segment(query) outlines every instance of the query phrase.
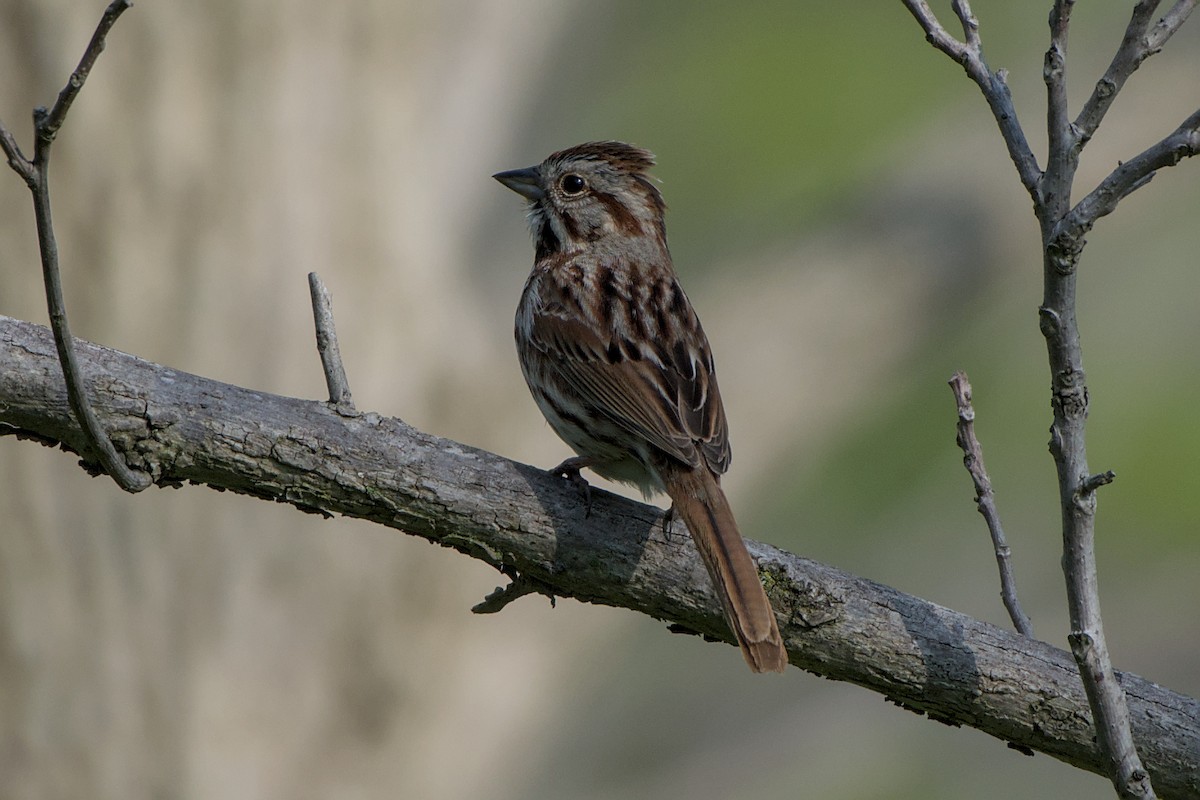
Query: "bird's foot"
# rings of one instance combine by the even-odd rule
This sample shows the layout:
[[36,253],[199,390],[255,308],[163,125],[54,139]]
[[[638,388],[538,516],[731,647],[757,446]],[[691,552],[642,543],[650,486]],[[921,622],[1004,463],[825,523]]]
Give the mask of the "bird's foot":
[[676,510],[673,503],[663,514],[661,523],[664,539],[668,542],[674,542],[674,535],[673,526],[677,516]]
[[590,466],[590,460],[580,456],[567,459],[549,471],[552,475],[565,478],[578,488],[581,494],[585,511],[585,519],[591,516],[591,499],[590,486],[586,479],[581,475],[581,469]]

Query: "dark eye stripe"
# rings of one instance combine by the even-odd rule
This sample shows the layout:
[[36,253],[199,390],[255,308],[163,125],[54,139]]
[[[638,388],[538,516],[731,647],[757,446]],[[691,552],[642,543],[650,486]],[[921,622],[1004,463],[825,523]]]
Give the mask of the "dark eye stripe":
[[593,196],[602,203],[612,219],[616,228],[623,233],[633,236],[639,235],[643,233],[642,227],[638,220],[621,199],[609,194],[597,192]]

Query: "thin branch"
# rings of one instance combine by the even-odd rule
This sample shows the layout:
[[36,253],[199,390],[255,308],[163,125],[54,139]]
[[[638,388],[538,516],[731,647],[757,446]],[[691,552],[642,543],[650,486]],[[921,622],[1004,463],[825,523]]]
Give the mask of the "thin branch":
[[1018,119],[1004,69],[991,71],[984,60],[977,22],[966,0],[955,0],[953,7],[964,27],[967,39],[965,43],[957,40],[945,30],[924,0],[901,0],[924,30],[928,42],[960,64],[981,90],[993,113],[1020,180],[1030,194],[1036,199],[1041,171]]
[[1107,471],[1090,476],[1083,481],[1080,487],[1080,492],[1085,495],[1092,493],[1101,487],[1112,483],[1116,479],[1116,474],[1111,469]]
[[[970,57],[970,50],[967,45],[953,38],[944,28],[924,0],[903,0],[905,5],[917,20],[926,33],[926,38],[929,43],[965,67]],[[977,22],[972,33],[974,42],[978,43]],[[969,10],[964,11],[970,20]],[[956,9],[962,7],[956,4]]]
[[1121,798],[1146,800],[1156,795],[1135,748],[1128,701],[1114,671],[1105,640],[1095,552],[1096,483],[1088,478],[1085,438],[1089,399],[1075,314],[1075,280],[1079,249],[1067,253],[1047,244],[1045,252],[1045,297],[1041,312],[1041,328],[1046,340],[1051,370],[1053,418],[1050,445],[1058,476],[1063,538],[1063,565],[1071,629],[1069,637],[1095,724],[1097,743],[1105,757],[1109,777]]
[[1148,35],[1148,43],[1152,53],[1158,52],[1188,18],[1194,9],[1197,0],[1178,0],[1168,12],[1151,30]]
[[[1069,207],[1070,199],[1069,189],[1078,163],[1077,137],[1071,126],[1068,113],[1066,63],[1070,17],[1075,0],[1054,0],[1049,19],[1051,41],[1044,60],[1043,77],[1047,87],[1047,126],[1048,138],[1047,175],[1042,179],[1056,186],[1050,190],[1043,186],[1042,201],[1050,207],[1044,209],[1056,218]],[[1060,193],[1057,187],[1066,187],[1065,193]]]
[[329,395],[329,402],[348,411],[354,411],[353,400],[341,356],[332,311],[332,303],[330,294],[316,272],[310,272],[308,278],[315,328],[317,348],[321,360]]
[[497,613],[519,598],[531,594],[542,594],[549,598],[551,607],[556,607],[556,596],[551,588],[544,583],[519,573],[515,568],[502,564],[497,568],[510,579],[510,583],[503,587],[498,587],[486,596],[484,600],[472,607],[471,612],[477,614],[492,614]]
[[965,373],[957,370],[948,382],[955,397],[958,415],[957,432],[957,441],[964,454],[964,463],[974,483],[978,510],[985,520],[991,536],[1000,577],[1002,600],[1016,629],[1024,636],[1034,637],[1033,625],[1019,603],[1011,560],[1011,552],[1002,528],[992,486],[983,459],[982,449],[974,430],[975,412],[972,405],[972,389]]
[[[130,469],[117,453],[88,400],[86,384],[75,353],[74,340],[69,328],[62,286],[57,247],[50,214],[49,186],[46,181],[48,160],[43,159],[38,170],[38,187],[33,192],[35,216],[50,323],[54,333],[71,408],[88,436],[91,449],[95,451],[104,469],[122,489],[131,492],[142,491],[150,485],[150,477]],[[43,157],[49,154],[48,145],[43,151]]]
[[[1200,112],[1191,116],[1172,135],[1116,170],[1072,209],[1070,200],[1080,150],[1097,126],[1125,79],[1144,59],[1171,36],[1191,11],[1194,0],[1179,0],[1150,36],[1141,36],[1158,2],[1141,2],[1137,6],[1118,55],[1074,125],[1068,121],[1066,83],[1067,37],[1073,0],[1055,0],[1049,20],[1051,40],[1044,64],[1049,142],[1046,173],[1031,181],[1014,155],[1022,181],[1031,194],[1042,233],[1044,292],[1039,321],[1046,342],[1052,382],[1053,419],[1050,446],[1058,474],[1063,537],[1063,564],[1071,623],[1070,641],[1095,724],[1097,740],[1108,767],[1106,771],[1121,798],[1152,798],[1156,795],[1135,748],[1127,699],[1115,676],[1104,638],[1094,549],[1096,489],[1111,479],[1111,473],[1089,476],[1084,435],[1089,399],[1076,314],[1076,272],[1086,233],[1098,217],[1110,212],[1123,197],[1149,181],[1157,169],[1197,153]],[[960,62],[984,92],[1012,155],[1017,137],[1009,132],[1016,120],[998,112],[977,41],[974,46],[951,40],[922,1],[904,0],[935,46]],[[954,11],[963,19],[959,4]]]
[[25,160],[11,134],[0,124],[0,142],[12,168],[27,182],[32,194],[49,317],[55,338],[71,408],[89,439],[89,449],[95,452],[104,469],[122,489],[131,492],[143,491],[151,482],[148,476],[130,469],[117,453],[89,403],[84,379],[76,357],[65,306],[56,240],[51,217],[49,174],[51,146],[72,104],[104,46],[107,33],[119,17],[131,4],[127,0],[115,0],[106,10],[82,58],[50,111],[40,107],[34,110],[35,148],[32,162]]
[[1078,239],[1091,228],[1097,219],[1111,213],[1122,199],[1148,183],[1159,169],[1176,165],[1182,160],[1200,154],[1200,110],[1197,110],[1177,127],[1171,134],[1133,158],[1120,164],[1100,184],[1081,200],[1055,227],[1051,239],[1060,244],[1067,239]]
[[[1094,552],[1095,491],[1115,477],[1111,471],[1089,476],[1084,446],[1083,429],[1087,415],[1088,399],[1074,310],[1076,268],[1084,236],[1098,218],[1111,213],[1122,199],[1151,180],[1158,169],[1171,166],[1200,152],[1200,111],[1195,112],[1166,138],[1119,166],[1045,233],[1046,298],[1042,310],[1042,326],[1050,355],[1055,411],[1051,447],[1058,468],[1063,515],[1064,545],[1063,567],[1067,582],[1071,628],[1070,641],[1096,722],[1098,742],[1110,760],[1110,776],[1120,798],[1153,798],[1155,793],[1135,746],[1127,700],[1116,681],[1104,636]],[[1129,30],[1114,63],[1112,91],[1100,101],[1090,101],[1081,116],[1093,131],[1127,76],[1161,43],[1130,44]],[[1191,11],[1192,4],[1180,2],[1170,11],[1170,20],[1155,27],[1158,41],[1165,41]],[[1136,8],[1130,30],[1144,26],[1156,3],[1142,3]]]
[[133,5],[131,0],[115,0],[106,9],[79,63],[60,92],[52,109],[39,108],[34,111],[36,140],[35,149],[35,159],[31,161],[25,158],[11,134],[0,121],[0,147],[5,153],[12,168],[26,181],[30,188],[34,189],[36,165],[40,162],[38,148],[50,145],[64,121],[68,111],[85,82],[101,52],[105,49],[107,35],[121,14]]
[[982,45],[979,34],[979,24],[970,7],[969,0],[953,0],[952,9],[958,18],[963,29],[967,47],[979,53]]
[[5,154],[9,165],[26,183],[32,190],[35,185],[35,175],[32,163],[24,156],[11,132],[7,129],[2,120],[0,120],[0,148]]
[[[417,431],[397,420],[376,414],[342,415],[327,403],[287,398],[213,381],[80,341],[80,354],[92,372],[105,374],[94,400],[124,453],[163,484],[197,482],[315,511],[370,520],[426,539],[542,583],[560,597],[632,609],[712,638],[731,639],[719,602],[706,581],[696,580],[705,571],[687,536],[657,536],[662,514],[658,509],[594,489],[592,516],[582,515],[575,488],[541,469],[517,464],[493,454]],[[1101,775],[1108,767],[1096,745],[1087,702],[1073,657],[1063,650],[761,543],[747,542],[765,577],[793,665],[824,676],[855,683],[936,720],[974,727],[1015,746],[1036,750]],[[44,327],[0,317],[0,431],[79,449],[84,442],[63,401],[52,337]],[[1130,699],[1134,725],[1147,766],[1165,798],[1194,798],[1200,773],[1200,703],[1126,672],[1116,677]]]
[[114,0],[106,9],[89,43],[81,60],[70,77],[66,85],[60,92],[53,108],[45,115],[44,120],[38,126],[38,139],[47,143],[53,140],[64,121],[68,111],[85,82],[100,53],[105,49],[107,34],[121,15],[132,6],[131,0]]
[[1163,18],[1151,28],[1150,23],[1161,0],[1141,0],[1135,6],[1119,47],[1104,75],[1099,80],[1075,121],[1075,126],[1082,145],[1092,137],[1127,80],[1147,58],[1157,53],[1186,20],[1196,4],[1196,0],[1178,0]]
[[1117,686],[1115,692],[1103,689],[1106,681],[1115,680],[1106,646],[1089,632],[1073,628],[1068,638],[1072,653],[1079,667],[1093,714],[1098,717],[1096,727],[1098,743],[1110,762],[1111,773],[1118,796],[1126,800],[1147,800],[1157,797],[1151,781],[1134,747],[1131,716],[1124,690]]
[[1063,565],[1071,629],[1069,639],[1093,717],[1098,745],[1108,763],[1110,779],[1120,798],[1149,800],[1156,795],[1135,747],[1127,697],[1116,680],[1106,643],[1100,599],[1095,549],[1096,483],[1088,478],[1085,429],[1090,398],[1083,366],[1081,340],[1077,322],[1077,267],[1084,243],[1081,230],[1074,238],[1057,235],[1062,221],[1068,214],[1082,138],[1068,121],[1066,87],[1067,34],[1072,0],[1055,0],[1049,20],[1051,43],[1045,59],[1044,76],[1047,87],[1048,155],[1039,198],[1035,198],[1035,212],[1042,230],[1044,293],[1040,322],[1046,342],[1051,378],[1053,417],[1050,446],[1059,482],[1063,543]]
[[1104,682],[1115,679],[1106,647],[1102,641],[1098,641],[1087,631],[1073,629],[1068,638],[1073,656],[1080,669],[1094,716],[1098,705],[1102,710],[1096,723],[1098,742],[1110,762],[1111,773],[1118,796],[1126,800],[1156,798],[1151,781],[1136,752],[1124,752],[1124,747],[1133,750],[1132,723],[1124,691],[1096,691]]
[[1044,74],[1047,87],[1048,153],[1047,168],[1034,209],[1042,232],[1044,292],[1040,321],[1046,343],[1051,376],[1053,418],[1050,445],[1059,483],[1063,544],[1062,562],[1071,628],[1069,639],[1093,717],[1098,745],[1108,763],[1110,779],[1120,798],[1149,800],[1156,795],[1135,747],[1127,698],[1116,679],[1106,644],[1095,554],[1096,484],[1088,479],[1085,430],[1090,399],[1082,359],[1081,339],[1077,321],[1077,267],[1084,243],[1082,236],[1059,237],[1059,227],[1069,211],[1082,138],[1068,120],[1066,89],[1067,34],[1072,0],[1055,0],[1049,20],[1051,43],[1046,56]]
[[1151,49],[1146,37],[1146,30],[1161,0],[1139,0],[1135,5],[1121,42],[1107,70],[1097,83],[1077,118],[1075,123],[1083,142],[1089,140],[1100,124],[1125,82],[1147,57],[1156,51]]

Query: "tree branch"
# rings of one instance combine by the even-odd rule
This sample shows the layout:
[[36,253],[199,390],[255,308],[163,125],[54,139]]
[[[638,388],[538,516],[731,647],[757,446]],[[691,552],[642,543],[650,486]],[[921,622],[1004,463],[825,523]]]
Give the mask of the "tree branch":
[[[165,368],[119,352],[79,341],[80,358],[105,379],[96,386],[95,403],[124,455],[164,486],[193,482],[287,503],[307,511],[368,519],[458,550],[524,580],[511,593],[536,590],[585,601],[633,609],[705,636],[733,641],[694,547],[686,537],[661,535],[660,510],[594,489],[592,516],[582,516],[575,487],[540,470],[412,429],[400,421],[373,414],[342,416],[328,404],[255,392]],[[853,682],[938,721],[973,726],[1024,750],[1037,750],[1087,770],[1103,774],[1108,768],[1095,744],[1088,704],[1070,654],[900,592],[762,544],[748,542],[764,576],[793,665],[833,679]],[[40,326],[0,316],[0,432],[79,450],[85,442],[68,411],[50,333]],[[1165,797],[1190,797],[1200,790],[1200,702],[1168,691],[1132,674],[1117,676],[1130,698],[1134,725],[1150,771]]]
[[1074,123],[1082,146],[1091,138],[1127,80],[1148,57],[1157,53],[1188,17],[1194,8],[1196,0],[1179,0],[1151,31],[1147,29],[1161,0],[1140,0],[1134,7],[1131,18],[1117,51],[1105,74],[1100,78]]
[[993,490],[983,459],[982,448],[974,432],[975,411],[972,405],[972,389],[965,373],[957,370],[948,382],[955,397],[959,421],[957,425],[957,441],[964,454],[964,464],[973,481],[976,491],[977,508],[984,518],[990,533],[1000,576],[1002,600],[1016,629],[1024,636],[1034,637],[1033,625],[1019,603],[1011,561],[1011,553],[1001,524]]
[[122,489],[131,492],[141,491],[150,486],[150,478],[131,469],[119,457],[89,403],[86,385],[73,348],[63,292],[57,245],[51,215],[49,177],[51,147],[70,107],[104,47],[107,34],[117,19],[131,4],[128,0],[114,0],[105,11],[81,60],[50,110],[40,107],[34,110],[35,144],[33,161],[26,160],[9,131],[0,123],[0,145],[7,155],[9,164],[29,186],[32,195],[49,317],[54,334],[71,407],[88,439],[88,446],[96,455],[104,469]]
[[[1066,578],[1071,630],[1069,640],[1095,716],[1098,741],[1111,760],[1110,775],[1120,798],[1147,800],[1156,796],[1139,756],[1130,722],[1128,703],[1116,683],[1103,629],[1095,554],[1095,490],[1113,479],[1111,471],[1091,476],[1087,462],[1084,430],[1090,403],[1075,308],[1077,268],[1086,233],[1100,217],[1112,212],[1123,198],[1150,181],[1158,168],[1174,165],[1200,151],[1200,111],[1196,111],[1165,139],[1118,167],[1065,215],[1059,208],[1038,208],[1043,230],[1044,266],[1044,300],[1040,310],[1041,330],[1046,339],[1052,379],[1052,405],[1054,413],[1050,444],[1059,478],[1064,544],[1063,567]],[[1045,193],[1058,198],[1070,197],[1070,181],[1056,180],[1055,191]]]
[[[1069,639],[1095,720],[1097,740],[1108,764],[1107,773],[1120,797],[1150,799],[1156,795],[1135,747],[1127,699],[1116,681],[1104,637],[1094,548],[1096,489],[1112,480],[1112,472],[1090,476],[1086,456],[1085,429],[1089,400],[1076,314],[1076,276],[1085,234],[1099,217],[1111,212],[1123,197],[1152,180],[1155,170],[1195,154],[1200,144],[1200,110],[1187,119],[1174,133],[1114,171],[1072,209],[1071,198],[1079,156],[1129,75],[1174,33],[1191,12],[1196,0],[1179,0],[1150,33],[1145,32],[1160,0],[1143,0],[1136,5],[1119,50],[1074,124],[1068,121],[1066,73],[1067,38],[1074,0],[1054,0],[1049,18],[1050,42],[1042,72],[1047,88],[1048,153],[1046,171],[1032,182],[1014,155],[1022,181],[1031,194],[1042,237],[1044,292],[1039,321],[1046,342],[1051,375],[1053,417],[1050,446],[1058,475],[1063,538],[1063,564],[1071,623]],[[997,112],[997,103],[975,33],[978,25],[963,0],[955,0],[954,9],[968,34],[967,45],[949,38],[924,1],[904,0],[933,45],[964,65],[987,99],[1011,153],[1024,138],[1016,119]]]
[[318,353],[321,361],[329,395],[329,402],[351,412],[355,411],[353,401],[341,356],[332,311],[332,302],[330,294],[316,272],[310,272],[308,277]]
[[1041,201],[1037,205],[1039,216],[1051,215],[1055,218],[1060,217],[1070,205],[1070,190],[1078,163],[1078,138],[1068,120],[1066,62],[1070,16],[1075,0],[1054,0],[1049,19],[1051,42],[1044,59],[1043,78],[1047,87],[1047,117],[1048,149],[1046,173],[1043,177],[1040,195]]
[[978,85],[991,109],[1022,184],[1036,201],[1041,170],[1019,122],[1003,69],[992,72],[983,58],[978,22],[966,0],[954,0],[953,8],[963,26],[967,42],[961,42],[953,38],[941,25],[925,0],[903,0],[904,4],[925,31],[928,42],[963,66],[968,75]]
[[54,139],[76,97],[83,86],[98,57],[105,48],[107,35],[120,16],[133,5],[131,0],[113,0],[104,12],[80,62],[59,94],[53,107],[49,112],[42,111],[45,120],[39,122],[37,133],[39,142],[48,143]]
[[1120,201],[1152,180],[1157,170],[1175,165],[1185,158],[1200,154],[1200,109],[1186,119],[1168,136],[1128,161],[1123,162],[1061,219],[1050,233],[1050,239],[1061,249],[1072,249],[1076,241],[1081,249],[1083,235],[1090,231],[1097,219],[1113,212]]

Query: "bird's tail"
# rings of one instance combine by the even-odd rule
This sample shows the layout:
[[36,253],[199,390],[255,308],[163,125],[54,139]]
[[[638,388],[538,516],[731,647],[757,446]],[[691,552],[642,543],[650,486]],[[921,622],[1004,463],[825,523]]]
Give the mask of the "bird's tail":
[[725,613],[746,661],[754,672],[784,672],[788,659],[771,605],[760,582],[755,564],[744,543],[725,495],[713,473],[702,465],[692,469],[674,469],[662,476],[666,490],[673,502],[675,510],[685,521],[721,599]]

